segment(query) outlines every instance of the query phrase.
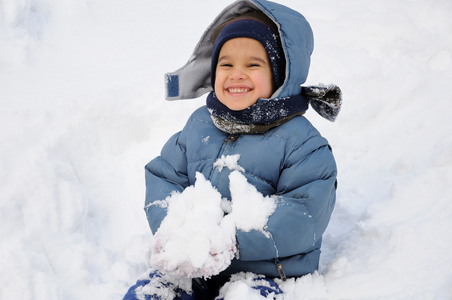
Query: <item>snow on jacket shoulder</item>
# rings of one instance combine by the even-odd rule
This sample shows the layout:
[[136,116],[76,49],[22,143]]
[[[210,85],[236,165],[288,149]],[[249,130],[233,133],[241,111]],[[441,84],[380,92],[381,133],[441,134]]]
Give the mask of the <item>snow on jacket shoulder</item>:
[[305,117],[299,116],[263,134],[242,134],[233,140],[229,139],[230,135],[216,128],[206,107],[201,107],[192,114],[183,130],[171,137],[162,150],[161,155],[150,162],[146,167],[146,212],[151,229],[155,233],[166,214],[166,209],[158,205],[148,205],[159,200],[164,200],[172,191],[182,191],[187,187],[194,184],[196,171],[202,173],[224,197],[230,199],[229,180],[230,169],[213,168],[215,161],[223,156],[240,154],[238,163],[245,171],[243,172],[248,182],[255,186],[257,190],[265,196],[274,195],[278,196],[277,209],[269,218],[267,231],[271,233],[271,238],[258,231],[244,232],[238,231],[237,238],[240,248],[240,259],[233,261],[231,266],[224,272],[231,273],[242,271],[248,271],[274,277],[279,276],[275,266],[275,260],[279,258],[284,267],[287,276],[300,276],[314,271],[318,268],[321,240],[322,235],[328,223],[335,201],[336,166],[329,144],[310,123]]

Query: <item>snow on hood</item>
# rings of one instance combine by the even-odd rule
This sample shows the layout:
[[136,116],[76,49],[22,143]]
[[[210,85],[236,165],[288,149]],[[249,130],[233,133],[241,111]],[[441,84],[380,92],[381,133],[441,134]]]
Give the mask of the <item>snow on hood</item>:
[[270,98],[282,98],[294,95],[300,94],[301,90],[301,84],[305,82],[308,74],[310,63],[310,59],[313,49],[313,34],[310,25],[300,13],[280,4],[263,0],[239,0],[225,8],[214,20],[205,31],[197,45],[192,55],[186,64],[175,72],[165,74],[166,92],[166,100],[172,100],[189,99],[196,98],[212,90],[211,85],[210,73],[211,69],[211,56],[213,45],[212,36],[216,27],[228,20],[251,11],[261,11],[274,21],[278,28],[282,43],[286,60],[286,78],[283,84]]

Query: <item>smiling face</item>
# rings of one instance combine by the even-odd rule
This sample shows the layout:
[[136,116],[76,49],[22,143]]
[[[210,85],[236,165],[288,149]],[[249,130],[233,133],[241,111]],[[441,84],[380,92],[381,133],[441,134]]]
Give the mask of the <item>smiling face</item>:
[[215,74],[215,93],[220,102],[232,110],[242,110],[256,103],[259,98],[269,98],[273,92],[271,67],[268,58],[267,53],[261,43],[256,40],[249,38],[234,38],[226,42],[221,48]]

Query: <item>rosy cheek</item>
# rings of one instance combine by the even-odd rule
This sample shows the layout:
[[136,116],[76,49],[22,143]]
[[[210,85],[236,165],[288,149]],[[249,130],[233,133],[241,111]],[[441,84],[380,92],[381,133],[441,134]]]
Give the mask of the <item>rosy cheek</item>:
[[257,76],[255,80],[256,84],[259,84],[262,89],[264,87],[267,86],[269,81],[268,80],[265,76],[261,75],[259,76]]
[[220,88],[221,88],[221,75],[219,76],[220,75],[216,75],[215,78],[214,89],[217,90]]

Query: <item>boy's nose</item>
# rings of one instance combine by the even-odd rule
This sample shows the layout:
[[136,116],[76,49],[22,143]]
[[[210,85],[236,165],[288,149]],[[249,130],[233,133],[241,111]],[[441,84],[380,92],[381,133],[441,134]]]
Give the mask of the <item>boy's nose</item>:
[[233,69],[230,75],[230,78],[234,80],[242,80],[246,78],[246,75],[241,68],[234,68],[234,71]]

